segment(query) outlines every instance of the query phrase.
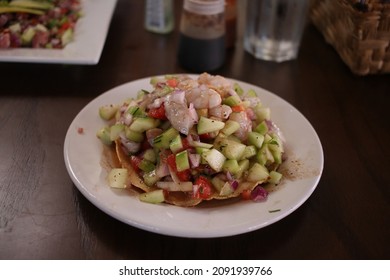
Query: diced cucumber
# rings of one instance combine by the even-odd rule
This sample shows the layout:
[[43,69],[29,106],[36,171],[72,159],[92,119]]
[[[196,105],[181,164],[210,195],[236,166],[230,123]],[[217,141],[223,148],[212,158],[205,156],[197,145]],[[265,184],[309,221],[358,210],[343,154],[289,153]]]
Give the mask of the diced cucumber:
[[237,83],[234,83],[233,87],[235,92],[239,95],[241,95],[245,92],[244,91],[241,86]]
[[231,120],[227,120],[224,127],[221,131],[223,133],[228,136],[232,134],[237,131],[240,127],[240,124],[238,122]]
[[246,94],[246,97],[257,97],[256,91],[252,89],[249,89]]
[[165,201],[164,192],[163,190],[156,190],[149,192],[140,194],[139,197],[140,201],[148,203],[156,204],[161,203]]
[[140,118],[135,118],[129,128],[133,131],[139,132],[141,133],[146,131],[147,130],[157,127],[159,123],[159,121],[155,119],[147,117],[138,117]]
[[264,137],[264,142],[266,143],[270,143],[273,139],[269,134],[265,134]]
[[268,144],[269,149],[273,157],[275,163],[280,164],[282,163],[282,152],[278,144]]
[[277,144],[279,147],[282,153],[284,152],[284,149],[283,142],[278,135],[277,135],[273,133],[269,136],[272,137],[271,143],[273,141],[277,142],[274,144]]
[[201,116],[197,125],[197,131],[199,135],[202,134],[218,131],[224,128],[225,124],[224,122],[216,120],[211,119]]
[[240,170],[240,166],[239,168],[238,161],[235,159],[227,159],[224,163],[222,169],[223,171],[228,172],[229,172],[234,175],[235,174],[237,174]]
[[111,169],[108,175],[108,182],[110,187],[115,188],[126,188],[126,184],[128,175],[128,170],[124,168],[114,168],[112,169]]
[[130,106],[127,110],[127,112],[134,116],[135,117],[145,117],[146,115],[144,110],[138,106]]
[[171,143],[179,133],[177,130],[172,127],[171,127],[153,139],[153,147],[161,149],[169,149]]
[[216,138],[214,139],[213,146],[215,149],[219,150],[219,149],[221,145],[222,140],[227,138],[228,137],[224,134],[225,133],[219,132]]
[[233,95],[228,97],[223,100],[223,104],[227,105],[231,107],[238,105],[242,102],[241,98],[240,97],[236,95]]
[[15,23],[11,25],[8,27],[12,34],[13,33],[18,33],[20,32],[22,28],[21,29],[21,25],[18,21],[17,23]]
[[222,196],[227,196],[234,192],[234,190],[230,183],[229,182],[225,182],[224,186],[221,188],[223,189],[221,189],[219,194]]
[[137,100],[141,100],[146,94],[149,94],[149,91],[142,89],[138,91],[137,94]]
[[137,132],[132,130],[128,127],[126,125],[125,130],[125,134],[126,138],[130,140],[131,141],[139,143],[143,141],[144,139],[144,134],[140,132]]
[[234,135],[231,135],[227,136],[228,139],[238,143],[241,143],[242,142],[241,139],[240,139],[236,136]]
[[209,149],[213,147],[213,144],[206,143],[197,141],[193,141],[191,144],[191,146],[197,148],[197,147],[202,148]]
[[244,151],[243,154],[242,154],[240,159],[248,159],[256,155],[257,151],[256,147],[253,145],[248,145],[250,146],[246,146]]
[[222,153],[217,150],[213,148],[209,150],[203,151],[202,155],[201,155],[204,160],[209,164],[211,168],[218,172],[220,172],[226,159],[226,158]]
[[119,124],[115,124],[110,127],[110,140],[113,141],[117,140],[120,136],[121,133],[124,132],[125,128],[125,125],[121,124],[117,123]]
[[170,150],[174,153],[175,153],[183,149],[183,145],[181,137],[178,133],[175,138],[174,137],[170,144]]
[[177,171],[182,171],[186,170],[190,168],[189,157],[188,159],[188,154],[187,150],[183,150],[185,151],[180,152],[175,155],[176,165]]
[[248,170],[247,181],[254,182],[263,182],[267,180],[269,176],[269,173],[266,167],[258,163],[256,163]]
[[256,160],[259,164],[264,165],[266,165],[270,163],[274,162],[274,158],[268,146],[268,144],[266,144],[259,150],[258,151],[256,155]]
[[73,39],[73,29],[69,28],[67,29],[66,29],[64,33],[61,36],[61,42],[63,46],[64,46],[70,43]]
[[186,181],[188,182],[179,182],[179,183],[164,181],[158,181],[156,184],[158,188],[163,189],[169,191],[176,191],[189,192],[193,191],[193,186],[192,182]]
[[99,107],[99,115],[102,119],[107,120],[108,120],[112,119],[115,115],[118,109],[118,107],[117,105],[109,104],[111,105],[106,105]]
[[257,105],[256,107],[255,105],[254,112],[256,116],[258,122],[262,122],[264,120],[269,120],[271,115],[271,113],[270,108],[268,108]]
[[215,177],[212,178],[211,181],[212,184],[217,191],[220,192],[225,183],[225,181],[224,181],[220,178],[215,176]]
[[242,177],[245,171],[246,172],[249,168],[250,163],[248,159],[243,159],[245,160],[242,160],[238,162],[239,168],[238,172],[235,175],[236,178],[238,179]]
[[112,143],[112,141],[110,137],[110,128],[108,127],[103,127],[96,133],[97,137],[101,140],[103,144],[107,145],[111,145]]
[[23,45],[27,45],[31,43],[32,40],[35,35],[36,32],[34,28],[33,27],[29,27],[22,33],[21,40]]
[[277,185],[275,184],[279,184],[281,180],[283,175],[280,173],[276,171],[271,171],[269,174],[269,178],[268,182]]
[[146,150],[145,150],[143,154],[143,158],[153,163],[156,163],[157,161],[157,157],[156,152],[152,149],[151,148]]
[[206,151],[210,150],[210,149],[202,147],[196,147],[195,149],[196,153],[201,155],[204,151]]
[[244,152],[246,145],[231,140],[227,138],[223,139],[222,138],[219,149],[223,154],[226,158],[231,159],[240,159],[242,155]]
[[158,182],[160,178],[157,176],[156,171],[155,169],[151,171],[144,174],[143,177],[145,184],[150,187],[157,183]]
[[263,135],[265,135],[268,131],[268,127],[265,121],[263,121],[259,123],[254,130],[254,131],[259,133]]
[[145,159],[142,159],[138,166],[139,168],[140,169],[145,172],[150,172],[154,170],[155,170],[155,164],[154,164],[150,161],[144,158]]
[[261,134],[257,132],[251,131],[248,135],[248,142],[252,145],[253,145],[259,149],[262,147],[264,140],[264,136]]
[[251,102],[248,100],[244,100],[246,101],[241,101],[243,102],[239,105],[241,105],[245,108],[247,108],[251,107]]

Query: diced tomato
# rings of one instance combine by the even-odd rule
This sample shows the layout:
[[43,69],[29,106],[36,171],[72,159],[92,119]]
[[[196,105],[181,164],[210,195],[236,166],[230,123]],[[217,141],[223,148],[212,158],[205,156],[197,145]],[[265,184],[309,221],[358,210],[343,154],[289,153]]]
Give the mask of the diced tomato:
[[198,186],[198,189],[196,193],[194,193],[194,197],[197,198],[206,199],[210,197],[211,195],[212,189],[212,185],[209,179],[204,176],[199,176],[194,183],[194,184]]
[[132,167],[136,173],[139,173],[140,171],[139,166],[142,160],[141,158],[134,155],[133,154],[130,158],[130,162]]
[[234,105],[236,106],[232,106],[231,108],[233,112],[240,112],[245,111],[245,107],[242,105]]
[[203,141],[207,141],[213,139],[212,134],[210,133],[203,133],[205,134],[200,134],[199,137],[200,140]]
[[150,148],[152,148],[152,147],[148,140],[146,138],[142,141],[141,146],[141,150],[144,151]]
[[156,108],[151,108],[148,112],[148,116],[153,118],[163,120],[167,120],[167,118],[165,114],[165,110],[164,105],[163,103],[160,107]]
[[176,174],[180,181],[184,182],[192,180],[191,179],[191,173],[190,169],[188,169],[181,171],[177,171]]
[[186,150],[192,148],[189,143],[188,139],[186,138],[182,138],[182,146],[183,146],[182,150]]
[[175,172],[180,181],[184,182],[185,181],[190,181],[191,177],[191,173],[190,169],[189,169],[182,171],[177,171],[176,162],[176,158],[175,154],[170,154],[167,158],[167,163],[170,169]]
[[61,7],[61,15],[66,15],[69,11],[69,9],[63,7],[62,9]]
[[245,190],[241,193],[241,195],[242,199],[246,200],[250,200],[251,198],[251,190],[247,190],[249,189]]
[[167,85],[171,87],[176,87],[178,84],[178,80],[175,78],[170,78],[172,79],[168,79],[166,82]]
[[176,162],[175,155],[174,154],[170,154],[167,158],[167,163],[170,168],[176,172],[177,170],[176,166]]

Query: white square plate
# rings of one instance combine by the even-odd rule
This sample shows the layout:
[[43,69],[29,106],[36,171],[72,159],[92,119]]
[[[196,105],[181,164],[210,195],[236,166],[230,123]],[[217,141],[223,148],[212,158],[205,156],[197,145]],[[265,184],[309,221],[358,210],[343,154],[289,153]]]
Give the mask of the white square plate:
[[88,64],[92,65],[98,63],[101,55],[111,20],[113,12],[115,8],[117,0],[82,0],[82,11],[83,15],[76,24],[74,41],[70,43],[63,49],[36,49],[28,48],[6,49],[0,49],[0,61],[5,62],[43,63],[76,64]]

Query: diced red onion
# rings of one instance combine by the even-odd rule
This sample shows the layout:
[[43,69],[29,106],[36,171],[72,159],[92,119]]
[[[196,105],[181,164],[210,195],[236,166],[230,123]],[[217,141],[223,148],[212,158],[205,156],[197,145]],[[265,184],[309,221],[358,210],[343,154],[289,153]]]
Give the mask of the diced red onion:
[[126,148],[127,152],[132,153],[137,153],[140,149],[141,144],[136,142],[125,140],[122,139],[121,141],[122,145]]
[[130,125],[133,119],[133,116],[129,113],[127,114],[125,114],[124,119],[124,124],[128,126]]
[[163,103],[165,101],[165,97],[160,97],[162,98],[157,98],[151,103],[147,106],[149,109],[154,108],[159,108]]
[[148,142],[152,145],[153,143],[153,139],[159,135],[163,132],[163,130],[159,128],[154,128],[147,130],[146,133],[145,132]]
[[199,185],[195,185],[194,183],[193,188],[193,195],[195,196],[199,191],[200,186]]
[[170,175],[169,168],[168,169],[168,164],[164,163],[161,160],[160,163],[157,165],[156,170],[156,175],[160,178],[162,178],[166,176]]
[[189,154],[189,157],[191,168],[195,168],[199,166],[201,158],[202,157],[198,154]]
[[257,202],[261,202],[266,200],[268,196],[268,192],[262,187],[259,185],[252,190],[251,194],[251,198],[252,200]]
[[232,175],[228,170],[226,173],[226,178],[227,176],[228,181],[233,181],[234,179]]
[[237,189],[239,184],[238,185],[238,181],[234,180],[230,182],[231,187],[235,190]]
[[180,183],[180,180],[177,176],[174,170],[168,166],[169,172],[171,177],[173,181],[173,182],[178,183]]
[[167,98],[168,101],[172,101],[173,102],[182,104],[185,103],[185,92],[181,90],[179,90],[172,92]]
[[192,102],[191,104],[190,102],[189,107],[189,114],[192,119],[193,119],[194,123],[198,123],[199,118],[197,113]]

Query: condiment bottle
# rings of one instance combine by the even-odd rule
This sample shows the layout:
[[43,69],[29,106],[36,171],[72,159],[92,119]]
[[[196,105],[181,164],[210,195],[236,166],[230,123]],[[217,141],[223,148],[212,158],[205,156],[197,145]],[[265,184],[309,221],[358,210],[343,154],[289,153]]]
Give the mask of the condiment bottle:
[[236,37],[237,29],[237,5],[236,0],[226,0],[225,14],[226,28],[226,48],[231,48],[235,46]]
[[145,26],[146,30],[157,33],[166,34],[172,31],[174,26],[173,4],[172,0],[146,0],[145,9]]
[[180,26],[180,32],[178,52],[178,59],[182,66],[194,72],[204,72],[216,70],[223,65],[225,58],[225,0],[184,0]]

